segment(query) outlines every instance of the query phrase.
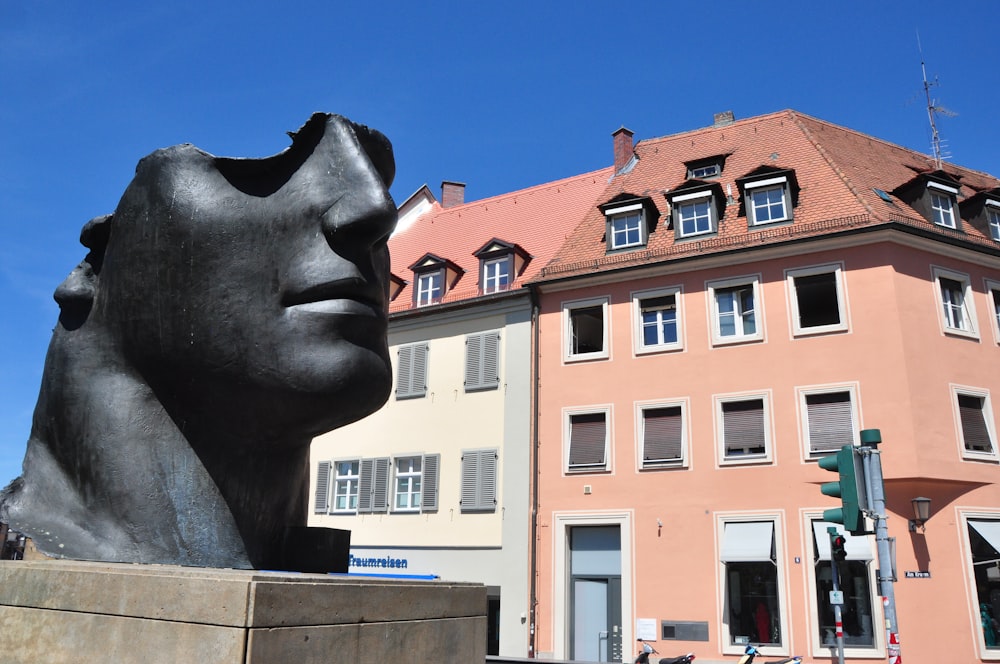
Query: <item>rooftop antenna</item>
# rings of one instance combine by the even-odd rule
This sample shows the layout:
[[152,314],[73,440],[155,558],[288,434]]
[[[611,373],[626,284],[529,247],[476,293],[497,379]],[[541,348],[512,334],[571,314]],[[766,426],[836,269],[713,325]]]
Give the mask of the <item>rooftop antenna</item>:
[[942,143],[937,126],[936,118],[938,114],[948,117],[955,117],[956,113],[936,103],[936,100],[931,98],[930,87],[938,85],[937,76],[932,83],[928,81],[920,42],[919,31],[917,31],[918,51],[920,55],[923,78],[923,85],[927,102],[927,112],[932,134],[931,143],[936,170],[942,169],[942,161],[945,157],[942,153]]

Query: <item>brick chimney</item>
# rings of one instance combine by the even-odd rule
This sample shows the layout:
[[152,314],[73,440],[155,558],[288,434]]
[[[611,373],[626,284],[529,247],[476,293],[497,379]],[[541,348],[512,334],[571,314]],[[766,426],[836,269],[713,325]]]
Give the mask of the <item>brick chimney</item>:
[[714,122],[713,126],[718,127],[728,125],[733,123],[735,119],[733,111],[731,110],[719,113],[715,113],[713,117]]
[[633,132],[623,126],[613,133],[614,149],[614,165],[616,173],[620,172],[630,161],[634,156]]
[[464,195],[465,185],[464,183],[449,181],[442,181],[441,188],[441,207],[446,208],[464,204]]

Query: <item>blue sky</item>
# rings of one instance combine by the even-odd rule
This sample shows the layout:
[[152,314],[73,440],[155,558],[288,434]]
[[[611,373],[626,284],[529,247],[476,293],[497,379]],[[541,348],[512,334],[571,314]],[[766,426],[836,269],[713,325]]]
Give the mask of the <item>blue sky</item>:
[[909,1],[826,3],[670,2],[396,2],[372,0],[362,3],[297,0],[231,3],[184,0],[157,3],[0,0],[0,287],[5,298],[0,335],[0,486],[19,474],[46,349],[58,313],[51,292],[84,256],[78,231],[89,218],[113,211],[140,158],[154,149],[187,141],[217,155],[256,157],[278,152],[289,144],[284,132],[298,128],[313,111],[337,112],[383,131],[394,142],[398,177],[391,191],[399,204],[426,182],[436,194],[443,179],[467,182],[466,200],[473,200],[607,166],[612,162],[612,132],[623,124],[644,139],[708,126],[715,112],[732,109],[738,119],[790,108],[928,153],[930,140],[917,46],[918,30],[935,99],[959,115],[939,120],[939,129],[954,163],[1000,175],[1000,46],[1000,3],[993,0],[941,2]]

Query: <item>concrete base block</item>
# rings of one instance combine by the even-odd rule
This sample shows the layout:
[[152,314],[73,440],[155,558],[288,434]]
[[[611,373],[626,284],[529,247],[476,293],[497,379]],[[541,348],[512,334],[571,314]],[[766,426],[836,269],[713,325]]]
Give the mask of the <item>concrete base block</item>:
[[77,662],[112,657],[112,661],[148,664],[184,661],[242,664],[289,661],[301,664],[340,662],[383,664],[387,661],[440,662],[484,662],[486,645],[486,588],[475,584],[250,571],[46,560],[42,561],[0,561],[0,659],[15,662]]

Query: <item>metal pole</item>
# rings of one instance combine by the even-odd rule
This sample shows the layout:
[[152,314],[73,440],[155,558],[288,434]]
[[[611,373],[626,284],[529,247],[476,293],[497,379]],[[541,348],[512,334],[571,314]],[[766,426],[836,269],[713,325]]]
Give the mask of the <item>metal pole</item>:
[[[833,606],[834,610],[838,664],[844,664],[844,644],[842,614],[842,605],[839,600],[836,603],[832,602],[833,598],[831,596],[831,602]],[[833,552],[833,540],[839,533],[835,527],[828,527],[827,529],[830,540],[830,560],[832,576],[832,587],[834,592],[840,592],[838,565]]]
[[862,431],[862,453],[870,455],[870,462],[866,466],[866,473],[871,475],[869,483],[872,490],[870,497],[872,514],[874,521],[879,564],[878,579],[884,607],[887,651],[889,664],[895,664],[900,661],[901,653],[898,630],[892,573],[892,563],[886,518],[884,484],[879,450],[873,446],[881,442],[880,432],[876,429]]

